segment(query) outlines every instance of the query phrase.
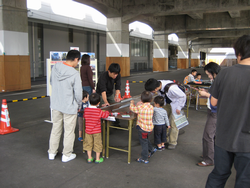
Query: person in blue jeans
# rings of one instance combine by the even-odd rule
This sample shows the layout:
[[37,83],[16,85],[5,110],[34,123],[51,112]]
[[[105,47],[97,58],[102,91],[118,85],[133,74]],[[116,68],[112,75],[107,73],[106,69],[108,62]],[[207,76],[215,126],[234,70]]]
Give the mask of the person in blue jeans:
[[78,113],[78,121],[79,131],[79,135],[78,139],[79,141],[83,141],[83,117],[84,109],[87,107],[89,107],[89,95],[87,91],[83,90],[82,101],[81,109]]

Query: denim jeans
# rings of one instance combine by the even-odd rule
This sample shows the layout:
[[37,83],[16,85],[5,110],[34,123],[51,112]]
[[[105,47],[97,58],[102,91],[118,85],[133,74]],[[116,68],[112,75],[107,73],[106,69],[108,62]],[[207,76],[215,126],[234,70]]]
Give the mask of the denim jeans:
[[214,166],[215,164],[213,171],[209,174],[208,179],[206,184],[206,188],[224,188],[225,185],[228,178],[231,174],[231,170],[233,163],[237,173],[236,176],[235,188],[249,188],[250,186],[250,153],[248,152],[230,152],[223,149],[215,145]]
[[150,153],[153,149],[152,145],[149,139],[148,138],[151,133],[152,132],[148,132],[144,131],[137,125],[139,140],[142,147],[141,158],[144,160],[148,160],[149,151]]
[[82,86],[83,90],[87,91],[89,94],[90,96],[92,94],[92,90],[91,86]]

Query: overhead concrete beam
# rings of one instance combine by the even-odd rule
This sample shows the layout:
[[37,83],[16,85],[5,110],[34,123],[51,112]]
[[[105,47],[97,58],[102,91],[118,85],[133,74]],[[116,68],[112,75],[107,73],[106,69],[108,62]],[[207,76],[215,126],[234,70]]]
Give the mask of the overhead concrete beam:
[[188,14],[191,18],[196,19],[203,19],[203,13],[190,13]]
[[236,18],[240,17],[240,11],[229,11],[228,13],[230,14],[231,18]]
[[199,2],[196,1],[198,0],[185,0],[165,1],[161,1],[166,3],[160,3],[160,1],[153,1],[155,0],[147,1],[149,0],[145,1],[131,0],[130,1],[126,1],[127,3],[123,5],[123,12],[125,15],[128,14],[134,14],[138,13],[138,11],[142,14],[154,14],[155,16],[159,16],[187,14],[191,14],[194,12],[202,12],[207,13],[222,12],[240,10],[249,10],[250,2],[249,0],[209,0],[211,1],[203,0],[199,0]]
[[199,48],[205,47],[206,45],[206,48],[211,47],[233,47],[233,46],[237,39],[233,38],[234,39],[228,38],[226,39],[199,39],[196,41],[192,41],[192,46],[199,46]]
[[106,16],[106,17],[110,18],[117,17],[121,17],[122,15],[122,6],[123,0],[72,0],[89,6],[90,6],[96,9]]
[[241,17],[232,19],[231,18],[228,13],[224,12],[225,13],[204,14],[203,19],[201,20],[195,20],[189,17],[185,16],[170,16],[166,17],[166,33],[171,33],[175,32],[175,33],[191,31],[213,30],[237,29],[248,29],[250,24],[250,11],[242,11],[241,13]]
[[187,32],[181,33],[177,33],[178,37],[184,37],[186,36],[189,40],[193,40],[197,38],[201,39],[202,37],[203,39],[210,38],[237,38],[243,35],[250,35],[250,27],[249,29],[245,29],[239,30],[241,29],[229,30],[222,30],[212,31],[214,30],[206,31],[208,30],[201,31]]

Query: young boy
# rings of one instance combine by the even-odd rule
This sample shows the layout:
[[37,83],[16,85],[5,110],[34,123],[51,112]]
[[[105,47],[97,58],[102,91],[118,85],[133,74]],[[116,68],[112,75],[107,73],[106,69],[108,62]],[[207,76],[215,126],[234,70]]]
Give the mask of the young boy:
[[82,105],[80,111],[78,113],[78,119],[79,131],[79,135],[78,139],[79,141],[83,141],[83,117],[84,109],[89,106],[89,101],[88,103],[89,97],[89,95],[87,91],[83,90],[82,101]]
[[185,77],[183,82],[185,85],[190,82],[194,82],[195,83],[196,82],[194,77],[196,76],[197,72],[197,70],[196,69],[192,69],[190,74],[189,75]]
[[136,107],[133,100],[130,101],[130,110],[135,113],[138,114],[137,119],[137,124],[136,129],[138,129],[139,140],[142,147],[141,158],[138,158],[136,161],[140,163],[145,163],[145,164],[149,163],[148,158],[150,156],[155,152],[148,138],[153,129],[152,117],[153,115],[153,107],[150,103],[152,100],[152,96],[151,92],[147,91],[143,91],[141,95],[141,101],[137,103]]
[[100,95],[96,93],[92,93],[89,97],[90,105],[89,107],[85,108],[84,112],[85,124],[85,139],[83,145],[83,149],[87,151],[88,158],[87,163],[91,163],[95,160],[92,156],[92,150],[97,153],[96,154],[96,158],[95,163],[99,163],[103,162],[103,158],[100,158],[100,154],[102,151],[101,127],[101,118],[106,118],[109,116],[109,112],[107,111],[104,112],[99,108],[96,107],[100,104]]
[[178,137],[179,131],[174,122],[173,115],[176,114],[180,114],[181,110],[185,105],[186,101],[186,94],[179,88],[177,84],[174,84],[174,82],[170,80],[157,80],[153,78],[151,78],[146,81],[145,86],[145,90],[150,91],[156,93],[157,91],[158,95],[160,95],[164,97],[166,103],[167,104],[162,107],[166,110],[170,120],[171,128],[170,134],[168,134],[167,141],[169,143],[167,149],[168,149],[172,150],[176,148]]
[[200,82],[202,81],[201,76],[201,74],[199,73],[197,73],[195,81]]
[[170,127],[167,111],[161,107],[164,105],[164,97],[160,96],[156,96],[154,99],[154,111],[153,116],[154,134],[154,142],[157,146],[157,151],[160,151],[165,150],[165,146],[164,144],[166,141],[166,125],[169,129]]

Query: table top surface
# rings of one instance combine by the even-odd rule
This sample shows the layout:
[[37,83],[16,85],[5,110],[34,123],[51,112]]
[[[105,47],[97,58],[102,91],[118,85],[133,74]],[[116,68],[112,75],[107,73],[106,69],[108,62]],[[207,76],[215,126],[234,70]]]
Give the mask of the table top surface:
[[[137,115],[131,111],[130,110],[130,101],[133,100],[135,104],[141,100],[141,95],[137,95],[133,97],[128,99],[125,99],[120,102],[114,103],[109,106],[101,107],[102,110],[109,111],[111,113],[116,113],[114,112],[120,113],[114,118],[126,120],[130,120],[136,118]],[[131,117],[122,117],[122,115],[128,115]]]
[[186,84],[196,86],[211,86],[211,82],[203,82],[200,84],[192,82],[189,82]]

